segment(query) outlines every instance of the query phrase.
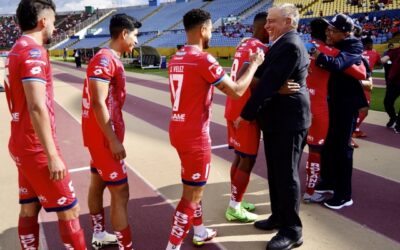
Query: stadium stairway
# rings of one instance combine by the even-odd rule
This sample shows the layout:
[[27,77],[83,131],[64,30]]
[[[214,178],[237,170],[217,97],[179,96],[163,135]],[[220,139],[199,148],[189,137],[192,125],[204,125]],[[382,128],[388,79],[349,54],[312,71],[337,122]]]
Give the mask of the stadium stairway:
[[245,10],[241,13],[238,15],[242,18],[240,19],[243,20],[249,16],[255,13],[256,13],[260,12],[260,8],[266,4],[271,2],[271,0],[262,0],[257,3],[249,8]]
[[[145,45],[149,44],[149,43],[163,35],[165,32],[166,31],[174,30],[177,27],[182,23],[182,19],[181,19],[174,24],[166,29],[162,31],[156,36],[155,36],[152,38],[143,43],[143,45]],[[202,9],[210,4],[212,2],[208,2],[208,1],[204,3],[200,8],[201,9]]]
[[304,7],[300,9],[300,15],[304,17],[304,11],[305,13],[308,9],[312,8],[312,6],[316,4],[319,0],[315,0],[310,3],[304,6],[302,6]]
[[[88,19],[84,22],[82,23],[84,24],[81,29],[74,32],[74,35],[83,29],[89,28],[103,21],[103,20],[111,15],[116,12],[116,9],[112,9],[97,19],[94,14],[92,17]],[[59,41],[57,41],[49,45],[49,49],[51,50],[56,48],[61,44],[66,43],[64,42],[70,38],[68,37],[66,37],[66,38]],[[76,41],[66,46],[67,48],[79,41],[79,40]]]
[[158,8],[157,8],[145,16],[140,20],[142,22],[148,18],[154,15],[160,11],[163,7],[165,5],[159,5]]

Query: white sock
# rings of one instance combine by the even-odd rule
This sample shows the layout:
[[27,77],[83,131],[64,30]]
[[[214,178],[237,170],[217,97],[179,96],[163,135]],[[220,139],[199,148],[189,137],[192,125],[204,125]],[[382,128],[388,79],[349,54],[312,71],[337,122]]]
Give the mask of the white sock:
[[105,237],[106,233],[106,231],[101,231],[103,232],[96,232],[92,234],[98,239],[103,239]]
[[229,206],[234,209],[236,210],[240,209],[241,203],[242,202],[237,202],[231,199],[229,203]]
[[168,244],[166,248],[166,250],[180,250],[181,245],[174,245],[170,242],[168,242]]
[[201,236],[205,236],[207,232],[206,231],[206,226],[205,228],[204,224],[202,224],[198,226],[193,226],[194,232],[194,234],[203,237]]

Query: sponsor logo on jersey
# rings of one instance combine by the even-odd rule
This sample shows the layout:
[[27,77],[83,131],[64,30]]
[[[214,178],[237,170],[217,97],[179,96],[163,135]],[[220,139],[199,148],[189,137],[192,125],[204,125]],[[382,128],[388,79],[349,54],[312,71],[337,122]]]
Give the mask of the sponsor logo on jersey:
[[32,48],[29,52],[29,56],[33,58],[37,58],[41,57],[41,53],[40,49],[34,48],[33,50]]
[[61,197],[61,198],[57,200],[57,204],[60,205],[64,205],[67,200],[67,198],[65,197]]
[[104,57],[103,56],[100,60],[99,64],[104,67],[108,67],[109,66],[109,62],[108,58]]
[[[178,56],[182,56],[186,55],[186,52],[184,51],[179,51],[175,54]],[[175,57],[174,59],[176,59]]]
[[25,61],[26,64],[37,63],[44,65],[46,65],[46,62],[45,62],[41,60],[29,60],[31,59]]
[[181,122],[185,122],[186,116],[186,114],[178,114],[174,113],[171,118],[172,121]]
[[218,61],[212,56],[213,55],[208,54],[207,56],[207,60],[211,63],[214,63]]
[[20,113],[18,112],[14,112],[10,115],[12,115],[12,121],[15,122],[19,122],[20,118]]

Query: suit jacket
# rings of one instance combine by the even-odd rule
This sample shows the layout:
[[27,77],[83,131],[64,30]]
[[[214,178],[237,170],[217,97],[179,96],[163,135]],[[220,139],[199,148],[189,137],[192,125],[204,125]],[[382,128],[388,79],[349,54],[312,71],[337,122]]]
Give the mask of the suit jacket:
[[[265,60],[256,72],[255,77],[259,78],[259,82],[242,111],[241,117],[246,120],[252,120],[257,119],[260,124],[261,129],[265,131],[283,131],[288,130],[293,131],[307,129],[311,124],[309,95],[306,84],[306,78],[308,73],[309,57],[305,47],[297,32],[293,30],[285,34],[275,43],[271,47],[266,55]],[[299,92],[289,95],[282,95],[277,92],[289,79],[299,83],[301,87]]]

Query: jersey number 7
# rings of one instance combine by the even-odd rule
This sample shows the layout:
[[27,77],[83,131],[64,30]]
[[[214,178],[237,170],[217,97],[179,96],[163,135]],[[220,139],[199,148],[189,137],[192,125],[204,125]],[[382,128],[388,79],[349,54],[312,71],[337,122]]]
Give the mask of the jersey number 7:
[[170,86],[173,99],[173,111],[178,111],[179,109],[180,100],[182,87],[183,83],[183,79],[184,75],[182,74],[170,74],[169,79]]

